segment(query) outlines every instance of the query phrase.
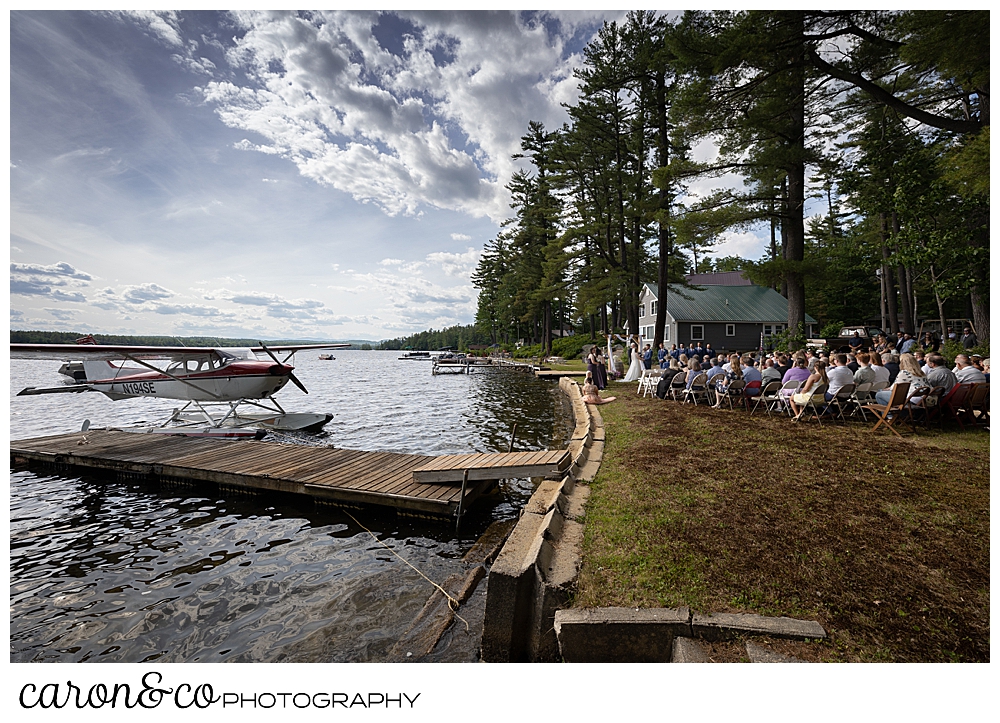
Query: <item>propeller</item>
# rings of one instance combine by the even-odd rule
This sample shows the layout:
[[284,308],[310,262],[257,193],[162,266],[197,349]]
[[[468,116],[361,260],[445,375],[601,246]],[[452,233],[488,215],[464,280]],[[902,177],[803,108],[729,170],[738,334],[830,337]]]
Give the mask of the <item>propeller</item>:
[[[292,372],[289,372],[289,378],[303,393],[307,394],[309,393],[305,386],[298,379]],[[265,344],[261,341],[261,347],[271,358],[275,363],[281,365],[282,363],[277,358],[271,350],[267,348]]]

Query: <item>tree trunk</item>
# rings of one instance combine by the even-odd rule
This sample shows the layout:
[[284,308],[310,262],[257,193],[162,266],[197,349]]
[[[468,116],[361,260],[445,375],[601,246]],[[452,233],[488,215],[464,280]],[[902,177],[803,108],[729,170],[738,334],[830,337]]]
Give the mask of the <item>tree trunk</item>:
[[889,322],[889,332],[895,335],[899,330],[899,316],[895,288],[889,263],[890,253],[888,247],[888,218],[886,212],[880,212],[880,238],[883,262],[882,269],[882,276],[885,281],[886,302],[888,310]]
[[[789,209],[787,176],[783,176],[781,182],[781,211],[780,216],[781,255],[782,259],[788,259],[788,249],[789,245],[788,232],[789,225],[788,221],[790,212]],[[783,274],[780,285],[780,294],[787,299],[788,292],[787,280]]]
[[[671,250],[669,227],[670,211],[669,187],[658,189],[657,205],[660,212],[658,220],[658,285],[659,289],[653,347],[656,351],[665,338],[666,310],[666,302],[669,280],[669,262]],[[658,164],[661,168],[669,165],[669,144],[666,113],[665,73],[661,69],[656,76],[656,108],[658,131]]]

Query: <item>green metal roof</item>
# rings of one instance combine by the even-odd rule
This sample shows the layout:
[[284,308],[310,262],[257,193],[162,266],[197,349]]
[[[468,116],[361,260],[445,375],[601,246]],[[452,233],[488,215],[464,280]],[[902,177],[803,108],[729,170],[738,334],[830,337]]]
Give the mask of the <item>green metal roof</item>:
[[[746,286],[705,286],[694,288],[684,288],[672,284],[666,300],[666,310],[676,321],[711,322],[787,323],[787,300],[771,288],[756,285]],[[659,299],[658,284],[646,283],[647,288]],[[818,323],[807,313],[805,319],[806,323]]]

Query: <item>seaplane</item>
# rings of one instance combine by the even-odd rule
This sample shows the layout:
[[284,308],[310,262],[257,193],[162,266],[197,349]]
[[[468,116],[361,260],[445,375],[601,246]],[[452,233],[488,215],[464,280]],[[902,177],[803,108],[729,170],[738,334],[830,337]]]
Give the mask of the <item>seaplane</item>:
[[[77,383],[54,387],[28,387],[19,392],[17,396],[59,393],[100,392],[112,400],[146,397],[184,401],[184,407],[176,408],[166,421],[144,431],[201,436],[238,437],[260,435],[268,430],[319,432],[333,417],[328,413],[288,413],[273,396],[290,381],[307,395],[309,391],[295,375],[289,361],[296,351],[311,349],[349,348],[351,344],[323,344],[267,347],[262,341],[257,348],[168,347],[121,345],[98,345],[85,336],[78,344],[11,344],[10,359],[47,359],[65,362],[60,372],[72,377]],[[275,353],[288,353],[282,361]]]

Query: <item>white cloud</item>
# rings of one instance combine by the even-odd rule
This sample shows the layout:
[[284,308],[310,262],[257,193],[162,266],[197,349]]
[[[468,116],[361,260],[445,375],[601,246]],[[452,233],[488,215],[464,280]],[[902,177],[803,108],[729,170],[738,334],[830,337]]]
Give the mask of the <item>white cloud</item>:
[[750,232],[730,232],[723,235],[719,244],[713,247],[708,255],[715,258],[730,256],[738,256],[748,259],[755,259],[761,256],[770,242]]
[[[390,214],[419,215],[422,204],[501,220],[507,213],[507,193],[503,186],[518,164],[511,159],[530,118],[554,128],[567,117],[558,103],[574,99],[576,83],[571,70],[577,59],[563,58],[563,37],[549,34],[543,22],[524,23],[514,12],[468,13],[400,13],[416,30],[406,38],[402,56],[387,52],[372,35],[379,13],[311,13],[307,15],[244,12],[233,15],[244,33],[226,55],[231,65],[245,72],[249,82],[213,81],[199,89],[227,125],[257,134],[264,142],[244,139],[238,148],[280,155],[294,162],[304,176],[346,192],[359,201],[376,203]],[[571,28],[570,16],[559,20]]]
[[469,277],[476,266],[481,252],[469,246],[465,253],[460,254],[456,253],[438,252],[431,253],[426,257],[429,262],[439,264],[447,276]]
[[466,234],[460,233],[453,233],[449,235],[453,240],[460,241],[468,241],[472,240],[472,237]]
[[65,277],[87,281],[92,280],[92,276],[86,272],[78,270],[70,264],[65,262],[61,262],[51,265],[11,263],[10,270],[12,274],[38,276],[52,276]]
[[121,296],[122,300],[130,304],[142,304],[149,301],[155,301],[176,296],[175,292],[162,287],[154,283],[147,282],[139,285],[133,285],[125,286]]

